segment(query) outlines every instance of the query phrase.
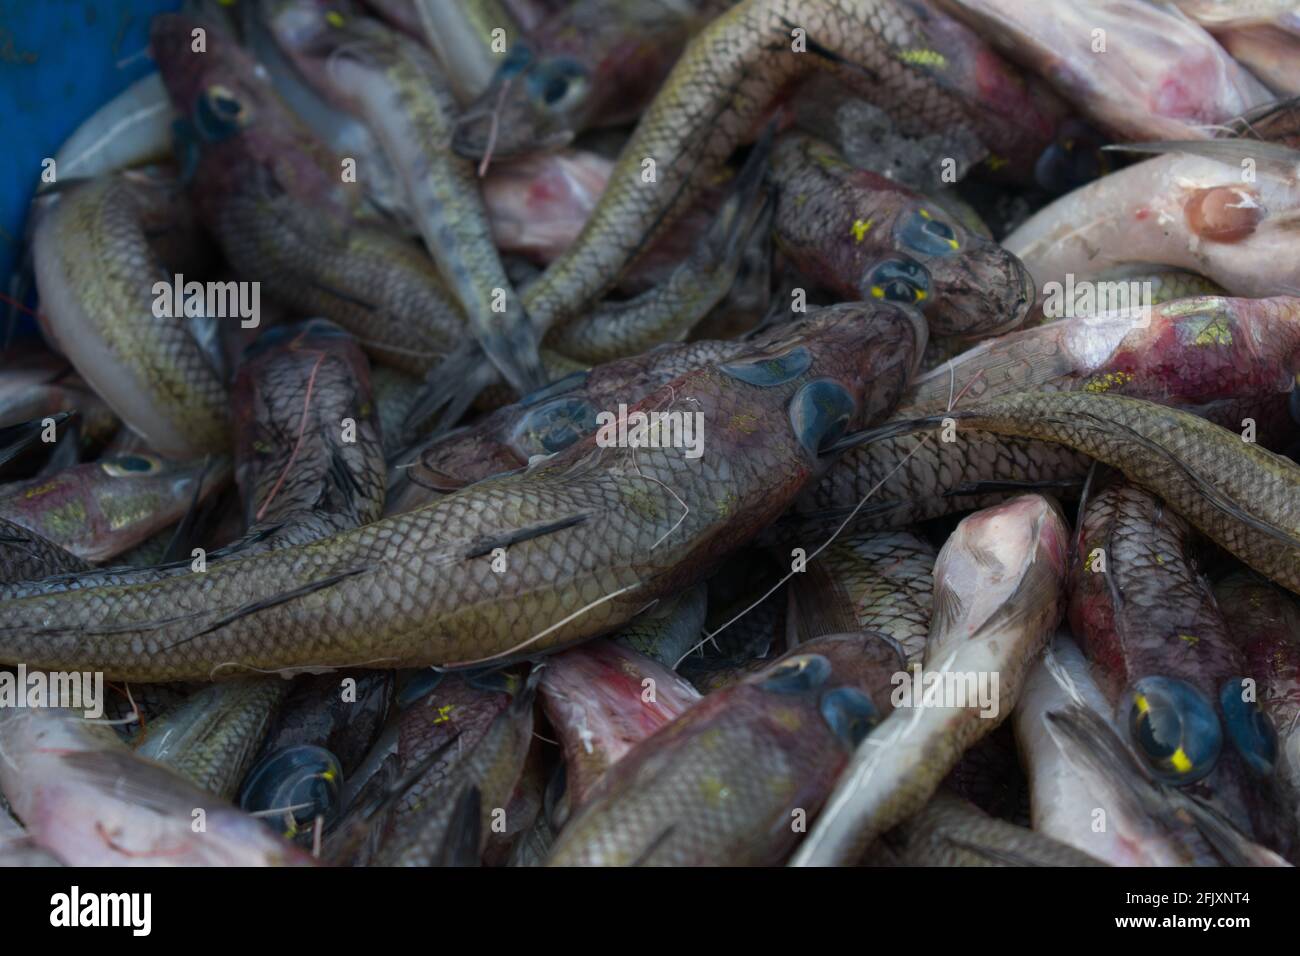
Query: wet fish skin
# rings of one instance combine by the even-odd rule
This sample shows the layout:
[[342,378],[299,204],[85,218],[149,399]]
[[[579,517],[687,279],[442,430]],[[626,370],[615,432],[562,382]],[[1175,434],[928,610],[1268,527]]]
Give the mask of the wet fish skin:
[[[924,311],[933,335],[990,336],[1020,326],[1036,298],[1031,277],[1021,263],[997,243],[976,234],[924,197],[878,174],[853,167],[829,144],[802,134],[783,134],[773,154],[773,175],[779,186],[774,222],[775,245],[804,274],[845,298],[882,298],[914,304]],[[909,269],[907,282],[890,281],[880,276],[881,260],[898,261]]]
[[[1269,162],[1265,144],[1252,140],[1228,140],[1189,144],[1100,178],[1044,206],[1004,239],[1003,245],[1026,265],[1040,288],[1051,282],[1091,280],[1120,266],[1138,262],[1193,271],[1218,284],[1230,295],[1257,298],[1297,294],[1297,268],[1291,235],[1299,193],[1289,174]],[[1255,167],[1254,182],[1243,182],[1243,163],[1249,160]]]
[[[1100,125],[1132,140],[1206,138],[1206,128],[1233,118],[1268,99],[1268,91],[1234,61],[1195,23],[1170,11],[1135,0],[938,0],[940,6],[965,22],[1011,58],[1047,79],[1062,96]],[[1096,29],[1111,43],[1103,56],[1095,50]]]
[[[1113,724],[1113,707],[1096,683],[1093,669],[1067,630],[1059,631],[1031,670],[1012,717],[1021,760],[1030,782],[1032,828],[1115,866],[1215,866],[1222,862],[1188,817],[1169,796],[1172,790],[1152,780],[1134,760]],[[1095,720],[1079,725],[1092,734],[1109,733],[1111,746],[1080,753],[1073,740],[1057,731],[1053,721],[1071,715],[1072,709],[1089,711]],[[1107,825],[1102,831],[1093,827],[1094,813],[1099,808],[1105,812]],[[1124,754],[1123,762],[1100,759],[1106,754]]]
[[914,816],[881,838],[878,848],[887,850],[894,865],[919,866],[966,866],[989,867],[1012,866],[1103,866],[1107,864],[1077,849],[1038,832],[988,815],[973,804],[945,791],[940,791]]
[[[1262,441],[1274,439],[1270,411],[1291,389],[1300,365],[1300,301],[1289,296],[1258,300],[1210,296],[1163,303],[1147,313],[1080,316],[1014,332],[975,347],[915,380],[894,418],[966,406],[1015,391],[1074,392],[1121,395],[1178,405],[1229,428],[1241,428],[1244,417],[1256,418]],[[947,445],[903,435],[850,451],[797,503],[796,513],[841,518],[879,484],[854,524],[866,528],[901,528],[914,521],[996,503],[1008,490],[1040,483],[1061,490],[1081,484],[1088,468],[1086,457],[1069,449],[1015,437],[968,433]]]
[[[684,448],[600,448],[592,435],[531,470],[478,484],[407,515],[399,515],[301,547],[280,549],[135,587],[53,591],[16,600],[3,599],[0,657],[53,668],[57,661],[95,665],[117,680],[235,677],[241,667],[278,670],[335,666],[467,666],[547,650],[618,627],[653,600],[688,585],[773,519],[824,462],[806,448],[833,419],[792,426],[788,403],[798,393],[848,396],[856,408],[849,422],[877,419],[888,411],[914,366],[925,332],[917,314],[897,308],[848,303],[810,315],[790,338],[748,358],[752,366],[705,367],[677,379],[636,406],[651,409],[688,401],[703,414],[710,437],[703,458],[686,458]],[[772,386],[752,385],[737,378],[768,360],[778,346],[794,361],[806,355],[807,369]],[[491,551],[506,547],[510,573],[495,573]],[[109,630],[89,622],[111,614]]]
[[450,829],[457,803],[467,788],[473,788],[480,795],[476,858],[481,855],[492,826],[494,814],[506,809],[522,773],[533,741],[534,706],[537,677],[529,676],[506,708],[496,715],[480,740],[457,765],[452,775],[431,794],[428,806],[398,822],[380,854],[378,865],[399,866],[427,866],[438,861],[448,840],[458,835]]
[[751,240],[769,228],[772,212],[768,189],[764,186],[768,149],[765,143],[755,146],[743,169],[736,176],[730,192],[707,231],[667,278],[651,289],[629,300],[602,303],[583,315],[550,331],[544,344],[583,362],[601,362],[641,353],[661,343],[683,340],[706,315],[725,298],[736,280]]
[[523,394],[547,383],[538,354],[538,338],[508,279],[491,236],[491,228],[472,163],[452,153],[450,143],[460,112],[446,80],[429,52],[418,43],[370,18],[346,15],[313,0],[284,0],[267,9],[267,23],[281,45],[322,93],[339,102],[370,127],[400,177],[416,225],[443,278],[465,312],[473,335],[512,387]]
[[86,561],[99,563],[114,558],[181,519],[196,499],[202,501],[227,484],[231,473],[230,460],[224,457],[181,462],[168,461],[147,453],[108,457],[66,468],[49,477],[0,486],[0,518],[31,530]]
[[1038,495],[1026,495],[966,517],[941,549],[934,571],[934,609],[923,669],[936,673],[998,675],[993,712],[983,710],[979,701],[967,700],[966,706],[898,706],[856,750],[822,813],[792,861],[795,866],[829,865],[856,861],[874,838],[911,816],[926,804],[964,752],[1009,716],[1031,665],[1060,619],[1063,609],[1069,531],[1055,503]]
[[90,564],[65,549],[22,526],[0,518],[0,583],[6,584],[37,580],[54,575],[73,574],[91,570]]
[[542,705],[563,746],[566,775],[566,799],[571,810],[581,806],[594,784],[634,747],[701,700],[698,691],[666,666],[612,641],[599,639],[554,656],[546,664],[538,690]]
[[[1300,466],[1202,418],[1154,403],[1115,395],[1083,393],[1018,393],[946,413],[961,429],[1053,441],[1121,470],[1131,482],[1160,496],[1170,508],[1241,561],[1293,592],[1300,593],[1300,518],[1295,491],[1300,478]],[[939,417],[883,428],[893,433],[924,431],[942,426]]]
[[1300,715],[1300,606],[1292,597],[1256,575],[1238,571],[1216,583],[1214,593],[1231,638],[1245,655],[1245,674],[1256,679],[1258,703],[1271,720],[1278,734],[1276,766],[1271,782],[1282,810],[1269,822],[1268,833],[1294,863],[1297,855],[1296,833],[1300,831]]
[[[415,244],[356,217],[361,196],[356,184],[343,182],[340,163],[280,101],[264,75],[217,24],[177,14],[163,14],[151,21],[151,49],[174,103],[190,125],[182,128],[181,145],[197,162],[189,190],[203,220],[241,280],[263,282],[268,296],[302,314],[328,317],[356,335],[368,352],[401,369],[422,374],[449,352],[463,335],[463,319],[432,263]],[[206,53],[190,53],[191,29],[206,29]],[[205,140],[196,130],[211,127]]]
[[[1080,520],[1074,553],[1069,612],[1071,625],[1121,726],[1133,701],[1133,684],[1142,678],[1161,677],[1184,681],[1199,690],[1212,705],[1222,727],[1225,717],[1218,703],[1221,688],[1245,673],[1245,660],[1230,639],[1208,583],[1196,563],[1190,527],[1152,494],[1121,481],[1090,493]],[[1208,776],[1188,786],[1248,832],[1254,790],[1243,763],[1229,745],[1224,747]],[[1096,571],[1097,548],[1105,555],[1105,573]],[[1191,772],[1201,772],[1200,757],[1193,753]]]
[[317,319],[276,328],[263,334],[246,350],[234,381],[235,454],[236,470],[249,537],[257,537],[260,548],[299,544],[375,521],[382,515],[387,478],[368,362],[355,340],[332,322]]
[[639,117],[659,88],[693,32],[731,5],[727,0],[694,0],[668,4],[647,0],[578,0],[528,31],[526,38],[510,36],[508,54],[466,112],[466,121],[457,128],[453,147],[462,155],[479,161],[487,156],[509,159],[564,147],[585,129],[629,123]]
[[[119,741],[111,728],[64,709],[0,710],[0,735],[8,761],[0,761],[0,786],[35,841],[69,865],[92,866],[226,865],[245,866],[313,865],[313,859],[282,840],[260,822],[199,788],[171,769],[138,756]],[[205,828],[200,831],[193,827],[195,809],[204,810]]]
[[[823,715],[822,702],[835,693],[848,693],[870,699],[878,712],[886,712],[890,675],[902,665],[892,642],[863,634],[826,636],[801,646],[747,680],[711,694],[633,749],[611,768],[562,830],[547,861],[548,866],[601,865],[774,865],[783,860],[799,839],[794,824],[801,809],[808,819],[816,814],[855,742],[838,735]],[[787,677],[794,685],[782,691],[764,683],[798,668],[801,661],[808,680]],[[823,659],[820,667],[807,663],[814,655]]]
[[667,668],[674,669],[685,653],[696,646],[705,621],[708,599],[707,586],[700,584],[680,594],[667,598],[637,617],[613,638],[614,642],[625,648],[646,656]]
[[[905,49],[932,46],[923,20],[889,0],[833,0],[811,6],[791,0],[745,0],[712,22],[691,41],[625,147],[602,196],[577,241],[524,294],[524,306],[539,328],[546,329],[573,315],[609,288],[644,249],[678,217],[737,145],[756,132],[764,112],[787,83],[819,66],[835,69],[837,75],[895,114],[907,132],[923,133],[969,121],[960,93],[951,89],[930,69],[906,61]],[[792,26],[802,27],[817,46],[808,53],[792,52]],[[642,182],[643,160],[655,160],[656,183]]]
[[150,722],[144,735],[136,742],[135,753],[170,767],[203,790],[228,801],[234,798],[245,773],[253,763],[275,710],[288,692],[286,681],[257,679],[212,685],[192,695],[179,706]]
[[932,569],[938,551],[926,541],[906,531],[890,533],[855,533],[838,538],[799,575],[793,579],[802,641],[850,627],[882,633],[898,642],[908,663],[922,660],[928,633],[933,591]]
[[185,459],[224,451],[228,444],[229,420],[225,388],[190,332],[183,317],[156,315],[154,286],[161,282],[170,288],[172,277],[158,265],[146,235],[145,219],[177,204],[170,185],[127,174],[112,174],[64,189],[38,222],[34,239],[35,266],[46,331],[100,397],[162,456]]

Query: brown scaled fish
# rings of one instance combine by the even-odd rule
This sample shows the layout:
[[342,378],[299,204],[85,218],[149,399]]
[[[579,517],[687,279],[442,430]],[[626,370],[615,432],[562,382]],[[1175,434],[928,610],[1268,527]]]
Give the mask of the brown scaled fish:
[[618,628],[654,600],[689,586],[774,519],[828,461],[820,454],[842,431],[888,411],[914,368],[926,334],[920,316],[901,307],[852,303],[818,311],[788,328],[789,338],[684,375],[643,399],[627,414],[678,411],[676,438],[621,439],[626,417],[528,470],[479,483],[417,510],[304,545],[260,554],[138,586],[51,590],[14,599],[0,587],[0,659],[49,668],[73,664],[102,670],[113,679],[159,681],[236,675],[245,667],[267,670],[354,666],[463,666],[528,656]]
[[550,866],[589,865],[772,865],[780,863],[796,844],[807,820],[816,814],[852,750],[888,708],[890,676],[904,666],[893,642],[866,634],[829,636],[808,642],[749,679],[713,693],[634,748],[607,773],[563,829],[548,860]]

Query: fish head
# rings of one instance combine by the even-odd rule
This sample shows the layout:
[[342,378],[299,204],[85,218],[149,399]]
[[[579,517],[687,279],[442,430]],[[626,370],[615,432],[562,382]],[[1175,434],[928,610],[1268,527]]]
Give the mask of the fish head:
[[938,335],[995,335],[1020,326],[1038,299],[1031,274],[1019,259],[996,242],[975,233],[927,202],[910,203],[893,222],[893,243],[899,254],[869,265],[859,284],[864,297],[909,302],[924,310],[933,332]]
[[490,84],[466,110],[453,138],[453,149],[462,156],[475,159],[491,156],[506,158],[557,150],[569,144],[587,124],[594,105],[593,80],[590,68],[571,55],[540,55],[523,42],[516,42],[495,73]]
[[358,200],[357,188],[344,186],[337,162],[275,93],[268,72],[241,48],[220,24],[194,16],[164,13],[151,21],[150,48],[172,101],[180,115],[173,128],[175,149],[184,179],[197,182],[196,200],[204,201],[256,188],[272,193],[287,193],[322,206],[349,207]]
[[888,303],[850,302],[818,310],[800,320],[786,324],[755,342],[756,348],[717,366],[725,375],[764,389],[798,382],[788,403],[788,419],[799,443],[820,467],[830,463],[825,451],[847,431],[879,419],[893,409],[914,373],[928,337],[924,320],[916,310]]

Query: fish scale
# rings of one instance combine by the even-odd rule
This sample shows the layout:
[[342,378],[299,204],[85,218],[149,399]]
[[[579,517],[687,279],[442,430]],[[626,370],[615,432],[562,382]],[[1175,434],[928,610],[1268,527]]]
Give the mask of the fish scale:
[[[1,589],[0,658],[53,668],[76,662],[114,678],[152,681],[238,675],[240,666],[282,671],[301,667],[461,665],[535,653],[613,629],[656,598],[679,590],[778,516],[819,465],[791,428],[787,406],[796,391],[814,379],[840,380],[861,409],[889,409],[900,393],[925,337],[917,314],[892,308],[849,304],[813,314],[798,339],[815,359],[803,374],[769,387],[748,384],[711,366],[687,374],[644,399],[638,408],[699,410],[705,417],[708,453],[694,460],[675,448],[600,448],[593,435],[533,469],[480,483],[413,512],[397,515],[308,545],[216,563],[207,570],[134,586],[54,591],[13,600]],[[513,540],[505,553],[508,572],[494,571],[492,549]]]

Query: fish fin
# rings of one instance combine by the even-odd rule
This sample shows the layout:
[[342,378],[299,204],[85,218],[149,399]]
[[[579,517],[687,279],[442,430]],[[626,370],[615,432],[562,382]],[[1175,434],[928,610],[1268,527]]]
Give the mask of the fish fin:
[[943,414],[905,420],[891,421],[846,435],[832,444],[821,454],[823,458],[843,453],[848,450],[873,444],[886,440],[927,431],[942,425],[945,418],[960,418],[960,412],[953,411]]
[[349,578],[371,571],[370,565],[337,573],[279,593],[266,598],[244,604],[222,617],[212,624],[200,631],[165,647],[164,650],[169,650],[221,629],[242,618],[260,611],[275,607],[325,589]]
[[514,545],[560,531],[583,523],[593,516],[591,512],[584,512],[553,521],[541,523],[482,538],[469,545],[462,555],[462,559],[471,559],[490,554],[498,548],[507,549]]
[[1104,145],[1103,150],[1154,155],[1176,152],[1203,157],[1237,167],[1246,159],[1253,160],[1258,165],[1288,179],[1294,179],[1300,171],[1300,152],[1284,145],[1252,139],[1212,139],[1187,141],[1160,141]]
[[1300,539],[1283,529],[1270,524],[1244,510],[1241,506],[1221,492],[1211,481],[1203,476],[1190,464],[1182,460],[1155,441],[1134,429],[1110,420],[1101,421],[1094,413],[1083,416],[1096,421],[1108,430],[1119,428],[1129,435],[1136,443],[1173,464],[1209,503],[1229,517],[1244,524],[1292,549],[1300,550]]
[[1090,766],[1114,798],[1129,807],[1136,819],[1147,820],[1164,831],[1175,834],[1193,827],[1229,865],[1254,865],[1272,855],[1243,834],[1230,822],[1197,798],[1175,787],[1168,786],[1153,779],[1137,761],[1112,727],[1086,705],[1070,704],[1061,710],[1048,712],[1045,717],[1048,732],[1069,761]]
[[[404,436],[424,432],[428,438],[443,434],[458,422],[482,390],[500,379],[499,374],[494,366],[489,362],[476,342],[468,342],[458,347],[426,375],[424,384],[412,403],[403,424]],[[437,420],[432,429],[425,430],[422,426],[437,415]]]
[[185,513],[168,542],[159,564],[167,565],[179,562],[191,539],[198,520],[204,482],[212,464],[210,456],[205,462],[203,470],[199,474],[191,500]]
[[854,632],[860,629],[849,595],[822,562],[814,561],[806,566],[803,574],[797,575],[792,590],[799,612],[797,616],[801,642],[825,635]]
[[440,845],[431,863],[440,867],[476,867],[481,865],[482,829],[482,795],[479,787],[471,783],[463,787],[457,797]]
[[75,415],[75,411],[62,411],[45,417],[0,428],[0,466],[4,466],[40,441],[44,428],[44,422],[48,419],[53,421],[55,426],[56,442],[59,436],[59,430]]

